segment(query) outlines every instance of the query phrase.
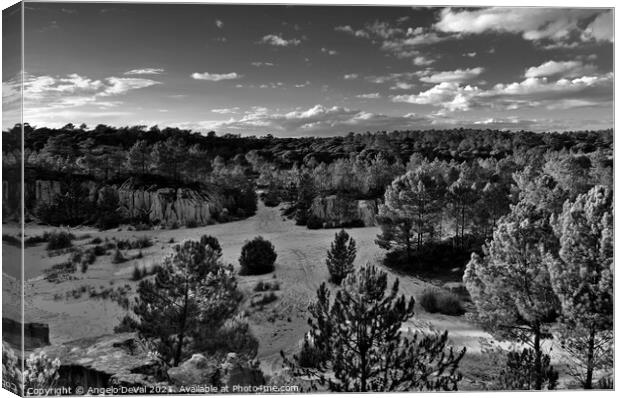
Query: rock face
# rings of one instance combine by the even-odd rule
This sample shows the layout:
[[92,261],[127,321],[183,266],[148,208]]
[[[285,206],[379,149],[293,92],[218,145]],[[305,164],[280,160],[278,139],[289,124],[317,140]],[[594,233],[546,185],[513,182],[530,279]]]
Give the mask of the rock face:
[[[47,324],[39,323],[24,323],[24,349],[28,350],[48,345],[50,344],[49,335],[49,327]],[[16,346],[21,346],[21,335],[22,337],[21,323],[12,319],[3,317],[2,319],[3,339]]]
[[61,361],[59,385],[68,386],[85,386],[103,388],[113,385],[117,386],[138,387],[150,387],[162,384],[155,381],[160,368],[158,363],[139,342],[134,333],[121,333],[123,334],[108,335],[92,339],[84,339],[60,345],[53,345],[41,349],[50,358],[57,358]]
[[136,187],[131,179],[121,185],[118,189],[119,203],[122,211],[126,217],[133,219],[141,219],[146,218],[150,221],[170,225],[175,223],[182,225],[193,223],[200,225],[205,225],[213,222],[214,217],[223,211],[222,200],[215,195],[211,195],[205,192],[184,188],[159,188],[155,186],[143,187]]
[[310,209],[310,214],[322,221],[324,227],[359,226],[372,226],[376,225],[377,201],[373,200],[352,200],[332,195],[325,197],[318,197],[314,199]]

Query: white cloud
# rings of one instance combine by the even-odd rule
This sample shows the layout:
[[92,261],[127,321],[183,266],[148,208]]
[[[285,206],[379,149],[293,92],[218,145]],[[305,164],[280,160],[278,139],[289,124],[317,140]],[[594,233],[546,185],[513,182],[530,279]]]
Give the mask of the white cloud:
[[484,72],[484,68],[480,67],[475,68],[461,69],[457,69],[453,71],[447,71],[437,72],[428,76],[421,77],[419,80],[428,83],[456,82],[462,82],[470,80],[479,76]]
[[334,29],[335,31],[347,33],[357,37],[368,38],[369,34],[363,30],[359,29],[360,30],[354,30],[350,25],[346,25],[344,26],[336,26]]
[[417,57],[413,58],[413,64],[417,66],[427,66],[435,62],[435,60],[427,58],[423,56],[415,56]]
[[391,90],[409,90],[415,87],[415,84],[411,83],[403,82],[397,82],[393,85],[395,86],[390,87]]
[[596,66],[589,64],[584,65],[581,61],[548,61],[538,66],[534,66],[527,69],[525,73],[526,78],[546,77],[550,76],[573,77],[582,76],[594,73],[596,70]]
[[353,80],[358,78],[359,76],[360,75],[356,73],[352,73],[350,74],[345,74],[344,77],[345,80]]
[[613,34],[613,16],[611,11],[608,11],[598,15],[595,20],[590,23],[584,31],[582,37],[587,40],[592,39],[598,41],[607,41],[612,42],[614,41]]
[[160,83],[149,79],[135,78],[124,78],[110,77],[105,80],[110,84],[101,95],[105,95],[105,96],[122,94],[128,91],[138,89],[149,87]]
[[155,75],[163,73],[165,70],[161,68],[144,68],[140,69],[133,69],[124,73],[124,75]]
[[[601,12],[596,9],[520,7],[493,7],[484,9],[468,10],[458,10],[447,8],[442,10],[439,21],[433,26],[438,30],[449,33],[480,34],[486,32],[502,32],[519,34],[526,40],[535,41],[540,40],[563,41],[568,39],[573,32],[581,32],[580,23]],[[602,25],[606,25],[607,21],[603,21]]]
[[598,76],[585,76],[572,79],[562,78],[555,81],[550,81],[545,77],[535,77],[527,78],[523,81],[506,84],[496,84],[493,88],[486,90],[470,85],[464,86],[456,82],[443,82],[417,94],[391,96],[392,101],[435,106],[440,107],[444,112],[463,111],[476,108],[514,110],[524,108],[532,107],[552,109],[567,109],[586,106],[600,106],[610,104],[612,100],[613,86],[613,73]]
[[322,47],[321,50],[322,53],[325,53],[329,55],[336,55],[339,53],[335,50],[333,50]]
[[299,88],[301,88],[306,87],[310,85],[310,82],[309,81],[305,81],[304,83],[295,84],[294,87]]
[[291,39],[285,39],[279,35],[273,34],[268,34],[263,37],[260,41],[260,43],[279,47],[296,46],[302,42],[300,40],[295,38]]
[[271,112],[264,108],[256,108],[245,113],[242,117],[221,121],[204,121],[197,124],[199,128],[224,132],[258,134],[273,132],[289,135],[334,135],[346,133],[350,131],[360,131],[389,130],[409,128],[413,126],[418,126],[423,123],[429,125],[433,122],[429,118],[411,113],[401,116],[385,115],[337,106],[329,107],[321,105],[316,105],[308,109],[298,109],[288,112]]
[[222,21],[218,19],[216,21],[215,19],[215,24],[217,28],[222,29],[224,25],[223,21]]
[[239,107],[233,107],[231,108],[221,108],[211,109],[211,112],[221,114],[225,114],[236,113],[239,111]]
[[191,77],[196,80],[204,80],[217,82],[218,81],[240,79],[243,76],[236,73],[237,72],[232,72],[223,74],[204,72],[202,73],[196,72],[191,74]]
[[463,56],[472,58],[476,56],[478,54],[475,52],[467,52],[469,53],[464,53]]
[[274,64],[270,62],[252,62],[251,64],[256,67],[257,67],[268,66],[266,67],[274,66]]
[[356,95],[357,98],[366,99],[377,99],[381,98],[381,97],[380,93],[376,92],[375,93],[371,93]]

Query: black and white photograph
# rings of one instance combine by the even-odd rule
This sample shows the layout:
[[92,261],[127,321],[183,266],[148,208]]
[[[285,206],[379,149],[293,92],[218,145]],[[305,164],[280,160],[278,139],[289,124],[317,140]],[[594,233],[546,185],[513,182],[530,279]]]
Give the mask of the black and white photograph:
[[2,388],[20,396],[272,394],[567,390],[614,390],[614,3],[482,4],[291,2],[287,3],[79,1],[27,1],[2,3]]

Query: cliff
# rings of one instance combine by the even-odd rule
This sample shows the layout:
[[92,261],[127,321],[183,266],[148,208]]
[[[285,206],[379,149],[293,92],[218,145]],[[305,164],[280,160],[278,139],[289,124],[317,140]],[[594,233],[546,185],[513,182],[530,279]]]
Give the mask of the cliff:
[[323,197],[318,197],[314,199],[310,209],[310,215],[320,219],[323,223],[324,227],[359,226],[376,226],[377,200],[356,200],[339,197],[334,195]]

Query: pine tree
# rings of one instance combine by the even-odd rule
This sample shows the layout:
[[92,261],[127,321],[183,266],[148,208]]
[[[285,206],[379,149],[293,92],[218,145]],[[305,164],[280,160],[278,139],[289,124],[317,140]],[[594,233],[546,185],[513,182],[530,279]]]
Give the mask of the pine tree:
[[402,324],[414,315],[414,300],[398,294],[398,279],[389,290],[387,274],[372,266],[367,266],[348,276],[332,301],[327,286],[324,282],[317,291],[317,300],[310,308],[311,318],[309,322],[311,328],[306,339],[311,340],[317,352],[313,357],[317,363],[307,367],[298,366],[300,359],[295,356],[290,360],[281,352],[286,364],[291,367],[294,375],[307,377],[313,382],[328,387],[330,391],[345,392],[436,390],[455,390],[461,377],[457,370],[466,349],[456,352],[448,344],[447,331],[439,335],[433,333],[424,335],[417,332],[410,336],[401,331]]
[[535,356],[534,364],[536,377],[534,389],[542,389],[544,375],[542,362],[543,356],[541,341],[548,333],[547,326],[557,319],[560,309],[559,302],[552,289],[549,273],[543,259],[544,252],[541,246],[554,247],[554,237],[547,217],[526,202],[521,202],[512,208],[511,213],[501,218],[493,234],[493,239],[484,248],[484,258],[473,252],[470,262],[467,265],[463,279],[477,309],[478,319],[487,330],[499,338],[508,339],[516,339],[529,345],[533,348]]
[[331,248],[327,253],[326,265],[330,274],[330,282],[339,285],[344,278],[354,269],[354,262],[356,255],[356,244],[354,238],[353,240],[344,229],[335,234],[335,240],[331,243]]
[[211,249],[210,245],[204,245],[194,241],[185,241],[180,245],[176,245],[172,254],[165,258],[164,263],[157,271],[154,279],[144,279],[139,283],[136,301],[133,311],[137,318],[137,330],[144,337],[155,342],[160,357],[172,366],[177,366],[185,357],[192,346],[198,346],[201,340],[218,328],[236,311],[240,297],[231,266],[224,266],[219,259],[222,254]]
[[127,159],[126,161],[128,169],[132,172],[144,174],[148,171],[149,166],[151,162],[151,150],[146,141],[142,140],[138,140],[129,150],[127,154]]
[[577,196],[575,202],[566,202],[562,212],[554,221],[554,229],[559,239],[560,247],[557,253],[549,252],[546,257],[553,289],[561,301],[563,329],[561,335],[565,349],[569,352],[573,364],[570,368],[571,373],[585,389],[593,388],[594,371],[610,367],[613,337],[613,195],[610,188],[602,186],[594,186],[588,193]]

